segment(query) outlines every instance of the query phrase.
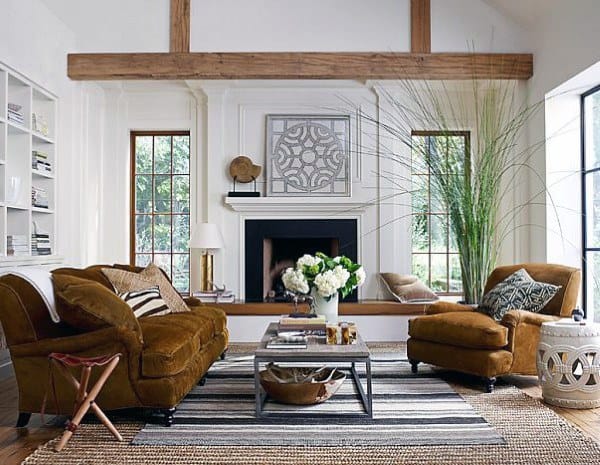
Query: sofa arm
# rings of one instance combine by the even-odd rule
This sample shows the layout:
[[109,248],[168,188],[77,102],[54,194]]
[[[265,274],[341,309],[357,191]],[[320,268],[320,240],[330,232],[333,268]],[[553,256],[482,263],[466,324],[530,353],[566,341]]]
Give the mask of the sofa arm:
[[554,321],[560,318],[552,316],[539,314],[521,310],[511,310],[501,319],[501,324],[508,328],[508,343],[506,349],[512,353],[513,357],[511,372],[517,374],[533,375],[536,374],[536,353],[540,338],[540,331],[541,325],[545,322]]
[[475,310],[475,308],[471,306],[459,304],[458,303],[443,301],[439,301],[432,304],[427,307],[425,313],[428,315],[456,312],[471,312]]
[[139,354],[142,348],[142,345],[137,334],[133,331],[120,327],[109,327],[103,329],[67,337],[53,338],[17,345],[11,347],[11,357],[34,357],[38,356],[47,357],[50,353],[55,352],[70,354],[89,353],[93,353],[98,349],[97,355],[104,355],[100,352],[112,347],[125,347],[130,354]]
[[554,316],[541,314],[522,310],[511,310],[506,313],[501,321],[501,324],[509,328],[515,328],[521,324],[528,324],[536,326],[541,326],[545,322],[557,321],[559,318]]

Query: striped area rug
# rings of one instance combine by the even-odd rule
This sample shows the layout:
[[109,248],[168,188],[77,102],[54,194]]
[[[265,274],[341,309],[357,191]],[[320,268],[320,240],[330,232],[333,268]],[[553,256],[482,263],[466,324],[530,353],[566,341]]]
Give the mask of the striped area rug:
[[466,445],[505,444],[503,437],[442,379],[424,365],[418,375],[412,375],[407,359],[398,359],[398,354],[377,353],[372,355],[374,419],[355,416],[364,411],[349,375],[339,391],[325,403],[313,406],[300,406],[284,405],[267,400],[264,410],[272,415],[267,419],[255,419],[254,405],[253,355],[231,355],[226,360],[215,363],[209,372],[205,386],[196,386],[180,404],[172,427],[147,424],[132,441],[137,445],[292,446],[353,446]]

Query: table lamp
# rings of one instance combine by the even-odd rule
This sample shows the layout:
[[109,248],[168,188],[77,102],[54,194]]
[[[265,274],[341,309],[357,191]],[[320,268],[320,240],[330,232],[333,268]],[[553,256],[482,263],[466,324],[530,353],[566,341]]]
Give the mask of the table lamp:
[[213,274],[213,268],[214,256],[212,251],[223,248],[224,244],[223,237],[217,225],[209,223],[199,223],[194,227],[189,244],[190,249],[202,249],[201,262],[201,292],[209,292],[214,289]]

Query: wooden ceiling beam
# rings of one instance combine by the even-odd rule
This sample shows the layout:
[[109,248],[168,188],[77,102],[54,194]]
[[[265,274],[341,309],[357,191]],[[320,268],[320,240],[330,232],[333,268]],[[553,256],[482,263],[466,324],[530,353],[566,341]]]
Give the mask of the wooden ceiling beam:
[[430,0],[411,0],[410,9],[411,7],[411,53],[431,53],[431,9]]
[[355,79],[359,80],[378,79],[510,79],[527,80],[533,75],[533,56],[529,54],[451,53],[418,54],[404,53],[338,53],[316,52],[303,53],[283,52],[261,53],[126,53],[68,54],[68,76],[74,80],[157,80],[212,79]]
[[190,51],[190,0],[170,0],[170,52],[181,53],[185,53]]

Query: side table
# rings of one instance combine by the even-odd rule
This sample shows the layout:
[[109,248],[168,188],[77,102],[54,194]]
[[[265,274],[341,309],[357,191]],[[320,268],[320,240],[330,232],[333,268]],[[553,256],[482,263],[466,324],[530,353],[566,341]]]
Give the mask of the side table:
[[558,321],[543,323],[540,332],[540,340],[537,352],[537,369],[544,401],[550,404],[562,407],[582,409],[600,407],[600,324],[588,323],[581,325],[569,319],[563,319]]

